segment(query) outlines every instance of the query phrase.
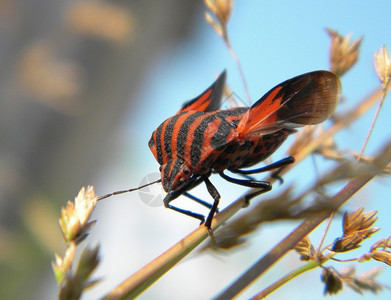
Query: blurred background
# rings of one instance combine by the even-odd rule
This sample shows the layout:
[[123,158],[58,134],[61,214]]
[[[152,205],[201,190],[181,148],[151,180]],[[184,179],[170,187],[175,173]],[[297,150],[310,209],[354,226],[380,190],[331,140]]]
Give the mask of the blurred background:
[[[50,264],[55,252],[62,255],[65,249],[58,224],[60,208],[76,196],[82,186],[93,184],[98,195],[139,185],[145,176],[157,176],[158,165],[147,146],[151,133],[162,121],[176,112],[183,102],[196,96],[209,86],[222,70],[228,70],[227,83],[240,100],[247,101],[238,70],[221,39],[204,20],[204,1],[165,0],[161,1],[75,0],[0,0],[0,289],[0,299],[53,299],[57,297],[57,288]],[[364,37],[358,64],[342,78],[345,102],[339,107],[339,113],[353,106],[380,85],[372,64],[374,52],[383,45],[391,47],[391,1],[290,1],[236,1],[228,29],[230,40],[241,62],[252,100],[256,101],[273,86],[291,77],[317,69],[328,69],[329,37],[325,30],[326,26],[343,34],[353,33],[352,39]],[[96,299],[160,254],[198,226],[197,221],[164,208],[162,204],[152,205],[141,200],[139,192],[108,199],[98,204],[93,216],[98,221],[86,243],[101,246],[101,262],[95,274],[103,281],[85,294],[83,299]],[[275,222],[261,227],[243,247],[227,252],[192,254],[143,294],[140,299],[207,299],[216,294],[295,227],[298,222]],[[391,179],[384,177],[372,181],[344,207],[349,210],[362,206],[367,210],[379,210],[379,220],[376,225],[382,228],[373,241],[391,235],[390,208]],[[286,285],[273,295],[271,299],[318,299],[323,297],[323,285],[320,281],[320,270],[315,270]],[[335,141],[341,149],[349,149],[359,152],[374,114],[373,110],[338,136]],[[274,268],[241,295],[245,299],[301,264],[297,255],[290,253]],[[391,107],[386,101],[367,149],[368,154],[374,153],[391,138],[389,118]],[[309,179],[316,176],[312,159],[308,159],[284,178],[287,183],[295,182],[299,189],[310,184]],[[213,177],[213,181],[222,195],[221,209],[246,190]],[[361,295],[346,289],[334,299],[364,299]],[[341,226],[338,220],[332,226],[331,238],[341,234]],[[285,145],[272,156],[276,161],[286,156]],[[378,280],[386,284],[391,274],[388,266]],[[202,211],[184,199],[179,199],[181,207]],[[320,170],[327,170],[333,164],[320,159],[317,165]],[[202,199],[209,199],[203,186],[193,192]],[[381,263],[367,263],[359,266],[361,273]],[[390,299],[390,290],[378,294],[378,299]],[[159,186],[146,192],[160,193]],[[374,295],[364,294],[368,299]]]

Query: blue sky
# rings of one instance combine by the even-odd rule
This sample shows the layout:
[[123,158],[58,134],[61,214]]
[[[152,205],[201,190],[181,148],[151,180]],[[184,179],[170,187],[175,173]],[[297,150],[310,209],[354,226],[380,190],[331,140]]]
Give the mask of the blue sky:
[[[272,87],[289,78],[310,71],[328,68],[329,37],[324,29],[328,27],[345,35],[352,32],[354,39],[364,36],[359,61],[355,67],[342,78],[343,92],[346,102],[338,108],[339,113],[353,106],[379,85],[373,66],[374,51],[385,45],[391,50],[391,1],[264,1],[236,1],[228,32],[232,45],[240,59],[253,103]],[[137,186],[143,176],[158,171],[158,166],[147,146],[151,133],[162,121],[176,112],[183,102],[196,96],[212,83],[218,73],[227,68],[228,74],[227,83],[240,98],[245,100],[245,95],[237,67],[221,40],[204,20],[201,14],[188,40],[177,46],[162,52],[159,57],[154,57],[143,91],[138,96],[137,105],[133,106],[123,127],[118,133],[118,146],[122,149],[117,157],[113,159],[110,170],[105,169],[101,178],[114,173],[110,180],[102,179],[107,189]],[[119,262],[106,257],[101,271],[112,285],[119,281],[109,269],[121,278],[129,274],[129,270],[136,270],[151,260],[197,226],[197,222],[166,211],[163,207],[151,208],[138,201],[129,204],[129,197],[121,197],[110,209],[113,215],[110,223],[121,228],[112,230],[102,229],[107,234],[125,230],[121,239],[129,240],[129,252],[120,249],[114,250],[105,245],[118,243],[120,237],[111,237],[102,241],[104,253],[115,253],[121,258]],[[265,252],[294,228],[298,223],[281,222],[261,229],[253,237],[250,244],[229,254],[193,257],[187,259],[143,295],[140,299],[151,299],[157,296],[168,297],[173,293],[168,289],[188,272],[195,275],[189,276],[189,286],[180,287],[176,295],[184,296],[195,287],[203,287],[193,293],[198,298],[209,298],[248,267],[260,254]],[[391,235],[390,206],[391,179],[383,178],[375,181],[367,187],[345,207],[349,210],[363,204],[367,210],[379,210],[379,220],[377,225],[383,230],[374,237],[373,241]],[[304,299],[308,297],[318,299],[322,297],[322,287],[317,270],[282,288],[273,299]],[[344,149],[360,150],[374,113],[374,108],[363,118],[337,137],[338,146]],[[372,153],[391,139],[389,118],[391,107],[386,101],[368,147],[368,153]],[[299,265],[294,255],[289,255],[282,266],[277,264],[276,273],[268,274],[243,295],[243,299],[255,293],[263,286]],[[295,182],[299,189],[308,184],[308,179],[315,177],[312,161],[308,160],[286,177],[287,182]],[[233,194],[240,195],[245,191],[220,180],[211,178],[223,195],[222,207],[228,205]],[[363,299],[363,297],[346,289],[336,299]],[[340,234],[341,220],[336,220],[330,236],[335,237]],[[286,145],[274,154],[274,161],[283,158]],[[318,159],[318,168],[323,171],[329,168],[330,164]],[[381,264],[377,263],[360,266],[361,271]],[[383,292],[377,299],[389,299],[390,292]],[[384,283],[391,273],[388,269],[381,277]],[[201,188],[197,195],[208,199],[208,195]],[[137,254],[143,254],[146,260],[136,260]],[[124,214],[128,214],[127,221],[121,221]],[[131,250],[134,254],[133,259],[128,257]],[[124,256],[131,261],[124,262]],[[373,296],[367,293],[367,299]]]

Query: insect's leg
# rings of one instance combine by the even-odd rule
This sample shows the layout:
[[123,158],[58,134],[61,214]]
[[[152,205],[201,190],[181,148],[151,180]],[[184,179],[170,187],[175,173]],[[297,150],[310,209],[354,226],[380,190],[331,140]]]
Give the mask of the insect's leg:
[[257,188],[260,190],[257,190],[247,195],[245,199],[245,206],[249,205],[249,200],[256,196],[268,191],[269,191],[273,188],[272,187],[271,183],[266,181],[246,180],[242,180],[234,178],[228,176],[222,172],[220,172],[219,175],[226,180],[232,183],[233,183],[244,186],[253,188]]
[[260,189],[258,190],[257,190],[246,195],[245,196],[245,203],[244,207],[247,207],[249,204],[251,199],[255,197],[268,191],[270,191],[270,189]]
[[268,191],[272,189],[272,185],[269,182],[265,181],[259,181],[251,179],[247,180],[238,179],[230,177],[222,172],[219,172],[219,175],[224,179],[232,183],[248,187],[254,188],[258,188],[263,189],[266,191]]
[[196,202],[210,209],[211,209],[213,205],[192,195],[187,192],[186,192],[184,193],[183,194],[183,195]]
[[285,158],[266,166],[257,169],[247,170],[238,170],[240,169],[232,170],[229,171],[233,171],[231,172],[236,173],[246,175],[251,174],[264,172],[272,170],[283,167],[290,164],[294,163],[295,159],[291,156]]
[[210,181],[208,178],[208,176],[204,176],[202,177],[206,185],[208,191],[211,196],[213,197],[214,201],[213,205],[208,216],[206,220],[205,225],[208,229],[210,234],[213,236],[211,229],[211,226],[212,220],[217,210],[220,198],[221,197],[219,193],[212,183]]
[[170,202],[175,199],[181,195],[181,193],[173,192],[169,193],[168,193],[163,200],[164,205],[165,207],[181,213],[186,215],[200,220],[201,222],[200,224],[204,223],[205,219],[205,218],[203,215],[192,212],[191,211],[182,209],[171,205]]
[[266,166],[261,168],[249,170],[237,170],[239,169],[234,170],[230,170],[231,172],[243,175],[245,175],[264,172],[273,170],[275,169],[279,169],[271,174],[271,178],[272,177],[278,180],[282,185],[283,181],[283,180],[279,175],[282,169],[281,168],[287,165],[294,163],[295,159],[291,156],[285,158]]
[[196,202],[210,209],[212,208],[212,204],[211,204],[196,197],[188,193],[187,191],[197,186],[204,181],[202,177],[200,177],[186,185],[174,193],[184,194],[183,195]]

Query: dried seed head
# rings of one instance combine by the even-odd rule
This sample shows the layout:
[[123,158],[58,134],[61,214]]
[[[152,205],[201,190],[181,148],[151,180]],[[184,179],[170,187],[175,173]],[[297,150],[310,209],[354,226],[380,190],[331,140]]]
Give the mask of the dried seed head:
[[52,265],[57,283],[59,286],[63,283],[66,278],[67,274],[71,271],[72,264],[74,260],[76,245],[75,243],[71,242],[68,247],[64,256],[64,258],[62,258],[57,254],[55,254],[55,260],[56,261],[52,262]]
[[380,230],[379,228],[370,228],[368,229],[359,231],[349,235],[347,235],[337,239],[334,242],[332,249],[335,252],[344,252],[352,250],[360,247],[360,243],[365,239]]
[[348,236],[344,236],[335,240],[332,249],[335,252],[344,252],[352,250],[357,248],[361,246],[359,245],[362,241],[363,240],[361,236],[359,235],[350,235]]
[[344,235],[349,235],[361,230],[364,230],[369,228],[375,223],[378,218],[376,217],[377,211],[368,212],[363,214],[364,208],[360,208],[350,214],[346,212],[345,212],[343,220],[343,229]]
[[343,288],[343,284],[340,276],[337,271],[332,268],[324,268],[321,275],[321,279],[325,284],[324,295],[331,294],[329,295],[337,294]]
[[296,244],[294,248],[296,252],[298,252],[300,255],[300,260],[304,261],[308,261],[313,259],[314,257],[315,250],[308,237],[304,237],[303,239]]
[[86,224],[97,202],[97,198],[95,194],[93,186],[88,186],[86,190],[84,186],[79,192],[79,193],[75,199],[75,206],[76,212],[79,218],[82,225]]
[[216,32],[219,35],[223,37],[224,37],[224,30],[222,26],[217,22],[213,19],[213,18],[209,13],[205,12],[205,18],[206,20],[212,27]]
[[383,239],[382,239],[378,241],[374,244],[372,246],[370,251],[372,252],[372,251],[380,249],[386,250],[389,249],[391,250],[391,235],[390,237]]
[[350,69],[356,62],[358,58],[359,53],[359,49],[362,39],[362,38],[356,40],[351,43],[349,41],[351,37],[351,34],[349,34],[345,37],[342,36],[337,32],[327,28],[325,29],[331,38],[330,53],[330,69],[335,73],[340,76]]
[[229,44],[227,33],[227,25],[231,15],[233,8],[233,0],[204,0],[205,4],[212,14],[216,17],[217,21],[215,21],[211,14],[206,12],[205,15],[206,20],[220,36],[222,36],[226,43]]
[[390,266],[391,266],[391,253],[387,251],[379,251],[375,250],[377,251],[373,251],[371,257],[372,258],[377,261],[384,263]]
[[391,237],[387,237],[389,238],[382,239],[378,241],[374,244],[372,246],[369,253],[366,253],[362,256],[359,259],[360,262],[367,261],[371,259],[373,259],[391,266]]
[[227,24],[231,15],[233,7],[233,0],[205,0],[205,3],[208,8],[218,19],[220,23],[224,26]]
[[67,205],[61,209],[61,214],[59,222],[65,240],[68,244],[72,241],[79,242],[84,239],[87,235],[88,231],[95,222],[88,222],[88,221],[97,202],[97,198],[95,195],[94,190],[92,186],[88,186],[86,190],[84,187],[81,189],[74,202],[68,201]]
[[378,76],[382,84],[383,88],[386,88],[387,85],[390,80],[391,76],[391,56],[389,55],[385,46],[383,46],[380,50],[376,51],[374,59],[375,67]]
[[335,240],[332,250],[336,252],[343,252],[352,250],[361,246],[359,245],[362,241],[378,231],[379,231],[379,228],[372,228],[371,226],[376,222],[377,218],[374,216],[378,213],[375,211],[371,212],[363,213],[364,209],[360,208],[350,214],[346,212],[343,219],[343,236]]

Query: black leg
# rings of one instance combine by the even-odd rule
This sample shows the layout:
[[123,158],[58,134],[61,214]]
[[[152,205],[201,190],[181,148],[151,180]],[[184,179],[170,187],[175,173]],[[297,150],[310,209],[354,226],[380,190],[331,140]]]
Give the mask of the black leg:
[[250,193],[245,196],[245,203],[244,207],[247,207],[249,204],[251,199],[257,196],[266,192],[270,191],[270,189],[260,189],[255,191],[251,193]]
[[184,193],[183,194],[183,195],[196,202],[210,209],[211,209],[213,205],[192,195],[187,192],[186,192]]
[[249,170],[240,170],[238,169],[234,170],[230,170],[231,172],[240,174],[245,175],[251,174],[264,172],[272,170],[283,167],[290,164],[294,163],[295,159],[291,156],[290,156],[276,162],[261,168]]
[[222,172],[220,172],[219,175],[226,180],[233,183],[244,186],[253,188],[257,188],[259,189],[247,195],[245,199],[245,206],[248,206],[249,202],[249,200],[256,196],[271,190],[272,188],[272,184],[271,186],[270,182],[265,181],[247,180],[242,180],[234,178],[232,178],[228,176]]
[[192,212],[191,211],[182,209],[171,205],[170,202],[174,200],[182,194],[183,193],[172,192],[170,194],[169,192],[163,200],[165,207],[181,213],[186,215],[200,220],[202,225],[203,222],[204,224],[205,218],[203,215]]
[[241,174],[241,175],[247,177],[245,178],[249,178],[248,174],[251,174],[264,172],[276,169],[278,168],[278,170],[277,170],[271,174],[271,177],[277,179],[280,183],[281,184],[283,183],[283,179],[279,176],[279,174],[284,166],[294,163],[295,159],[291,156],[288,157],[271,164],[261,168],[250,170],[238,170],[240,169],[230,170],[230,171],[234,173]]
[[259,181],[250,179],[248,180],[244,180],[233,178],[228,176],[222,172],[220,172],[219,175],[224,179],[232,183],[248,187],[254,188],[258,188],[263,189],[266,191],[268,191],[272,189],[272,185],[268,182],[264,181]]
[[208,176],[204,176],[202,177],[206,185],[208,191],[211,196],[213,197],[214,201],[213,205],[208,216],[206,220],[205,225],[208,229],[209,233],[213,236],[211,229],[211,226],[212,220],[215,214],[216,213],[220,198],[220,194],[208,178]]
[[[169,203],[177,198],[181,195],[183,195],[200,204],[210,209],[213,209],[213,205],[194,196],[188,193],[187,191],[197,186],[210,176],[210,172],[202,177],[195,178],[187,184],[178,190],[171,192],[167,194],[163,201],[165,206],[166,207],[189,216],[200,220],[202,225],[203,222],[204,224],[205,218],[203,215],[192,212],[188,210],[182,209],[172,205]],[[216,208],[215,211],[219,211]]]

